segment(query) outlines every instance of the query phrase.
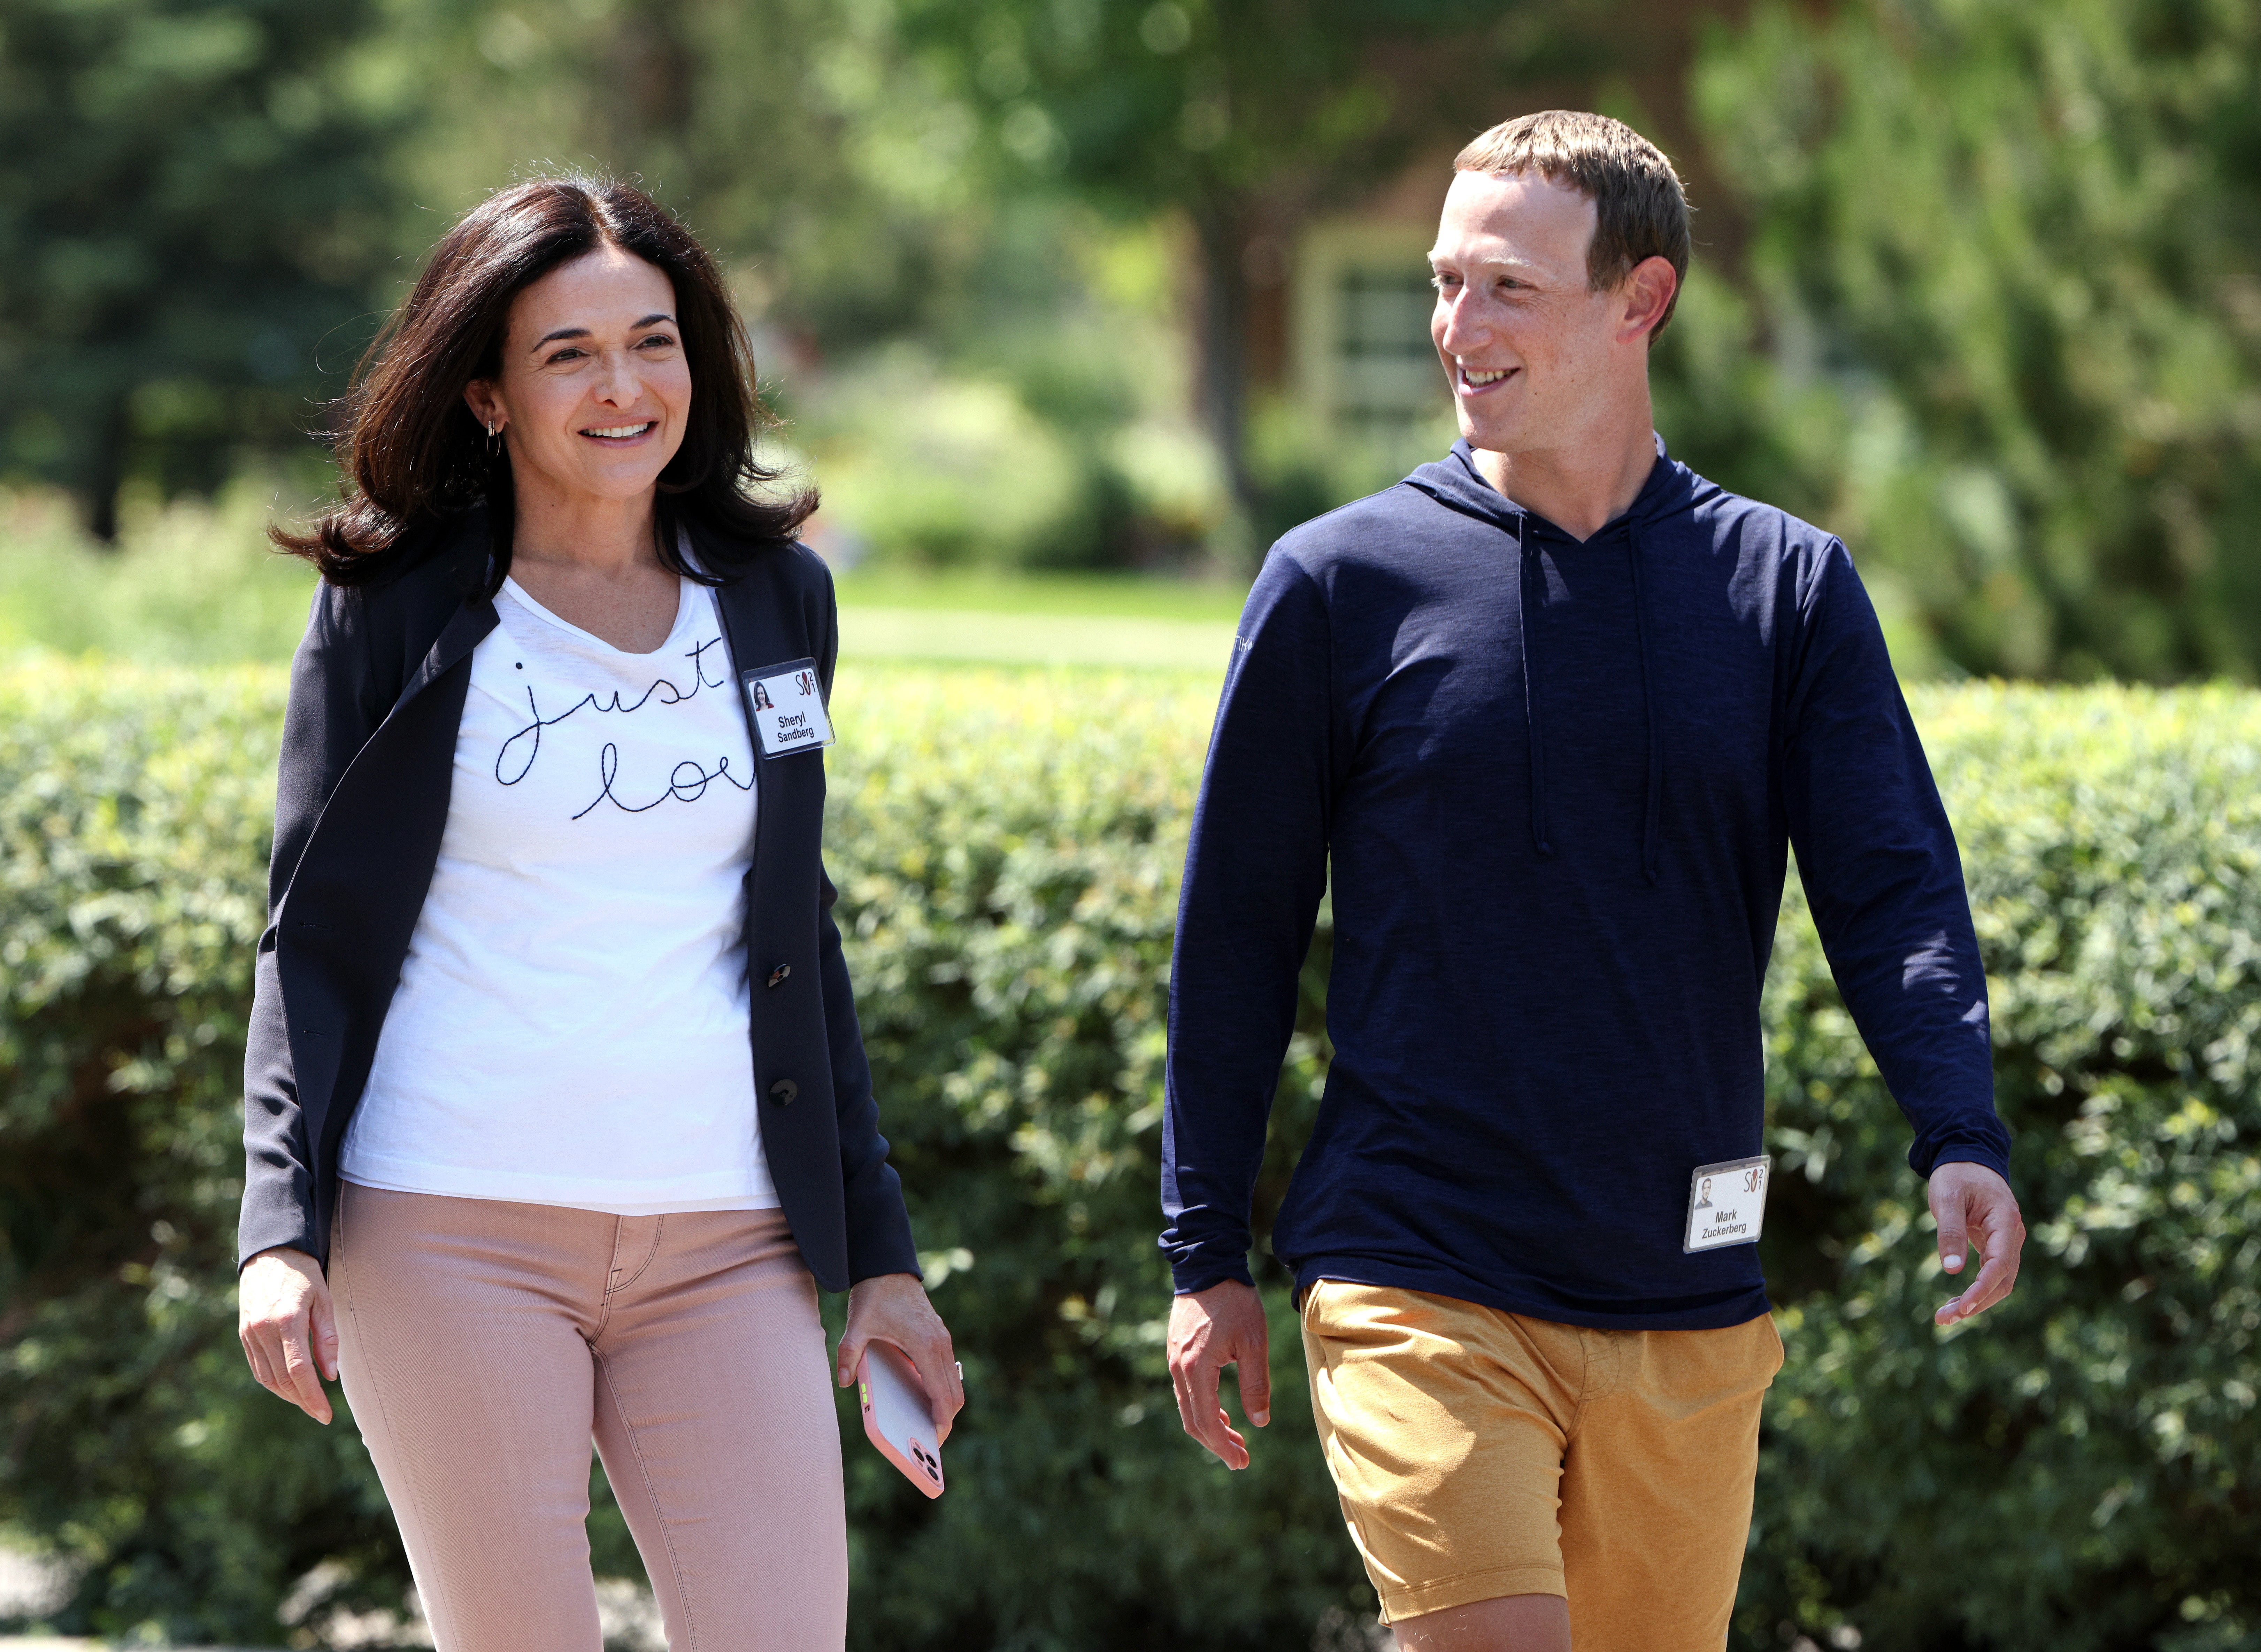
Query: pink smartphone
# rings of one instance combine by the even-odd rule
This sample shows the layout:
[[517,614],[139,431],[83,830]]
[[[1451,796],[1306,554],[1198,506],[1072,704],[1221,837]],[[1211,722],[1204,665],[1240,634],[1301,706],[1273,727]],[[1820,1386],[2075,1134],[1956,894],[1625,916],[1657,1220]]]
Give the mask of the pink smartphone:
[[867,1344],[857,1369],[858,1391],[865,1433],[874,1447],[929,1498],[939,1498],[946,1488],[939,1455],[939,1441],[928,1398],[911,1361],[894,1346],[875,1341]]

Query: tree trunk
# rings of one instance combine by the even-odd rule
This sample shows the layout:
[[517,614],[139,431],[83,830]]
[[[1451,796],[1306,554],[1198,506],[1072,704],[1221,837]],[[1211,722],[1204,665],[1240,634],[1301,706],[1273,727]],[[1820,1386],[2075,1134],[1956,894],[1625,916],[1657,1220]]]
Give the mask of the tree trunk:
[[647,187],[664,187],[679,207],[698,192],[697,147],[690,141],[697,104],[699,67],[680,0],[639,0],[621,11],[614,32],[614,60],[621,74],[623,96],[613,99],[610,117],[614,158],[621,164],[651,173]]
[[118,499],[122,485],[127,428],[127,409],[124,398],[115,398],[96,423],[82,472],[83,479],[77,492],[89,533],[104,546],[113,546],[118,531]]
[[1201,203],[1193,211],[1199,269],[1196,393],[1198,416],[1221,461],[1236,508],[1245,521],[1257,515],[1258,491],[1246,464],[1246,333],[1249,312],[1247,284],[1243,264],[1251,217],[1238,200],[1228,197]]

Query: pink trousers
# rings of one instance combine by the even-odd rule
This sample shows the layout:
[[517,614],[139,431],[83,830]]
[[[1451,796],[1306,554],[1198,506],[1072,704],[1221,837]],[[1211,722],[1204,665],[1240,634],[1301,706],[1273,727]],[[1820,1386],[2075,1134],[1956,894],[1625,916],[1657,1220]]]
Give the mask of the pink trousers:
[[599,1652],[601,1640],[585,1526],[592,1436],[661,1603],[671,1652],[822,1652],[844,1643],[847,1564],[842,1466],[828,1354],[814,1283],[778,1210],[625,1217],[549,1206],[382,1191],[343,1186],[329,1275],[339,1313],[342,1385],[398,1523],[438,1652]]

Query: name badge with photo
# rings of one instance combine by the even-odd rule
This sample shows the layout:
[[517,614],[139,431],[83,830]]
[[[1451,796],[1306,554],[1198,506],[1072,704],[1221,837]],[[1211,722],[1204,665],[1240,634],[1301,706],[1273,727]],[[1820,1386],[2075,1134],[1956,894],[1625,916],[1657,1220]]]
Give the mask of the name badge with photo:
[[1702,1166],[1692,1174],[1683,1253],[1724,1246],[1756,1242],[1760,1236],[1771,1167],[1771,1155],[1761,1156]]
[[805,659],[742,672],[742,675],[762,757],[775,758],[805,751],[819,751],[836,741],[822,699],[815,661]]

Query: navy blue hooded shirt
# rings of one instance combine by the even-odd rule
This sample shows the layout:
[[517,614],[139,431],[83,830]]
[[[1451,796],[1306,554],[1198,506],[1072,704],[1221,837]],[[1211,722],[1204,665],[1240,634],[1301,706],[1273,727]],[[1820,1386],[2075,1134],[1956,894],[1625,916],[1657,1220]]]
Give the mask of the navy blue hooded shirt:
[[1965,1160],[2006,1174],[2007,1134],[1993,1112],[1985,988],[1955,844],[1871,607],[1841,542],[1777,510],[1729,494],[1663,455],[1629,511],[1583,542],[1510,502],[1477,474],[1465,442],[1396,486],[1296,529],[1273,549],[1246,604],[1213,735],[1188,851],[1170,987],[1162,1238],[1181,1292],[1248,1276],[1249,1207],[1319,899],[1331,880],[1334,927],[1327,1090],[1271,1241],[1303,1286],[1322,1277],[1431,1292],[1560,1322],[1611,1328],[1711,1328],[1739,1324],[1767,1310],[1755,1246],[1683,1253],[1691,1172],[1762,1151],[1761,997],[1791,845],[1835,979],[1877,1064],[1914,1130],[1913,1168]]

